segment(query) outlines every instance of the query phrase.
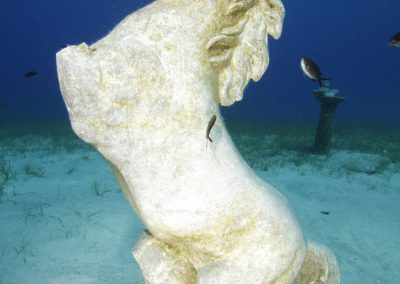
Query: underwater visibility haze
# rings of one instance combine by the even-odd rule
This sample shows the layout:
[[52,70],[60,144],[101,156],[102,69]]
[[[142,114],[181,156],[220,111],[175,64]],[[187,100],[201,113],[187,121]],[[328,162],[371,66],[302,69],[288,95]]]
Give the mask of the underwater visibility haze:
[[[342,283],[400,283],[400,94],[398,88],[400,77],[400,18],[400,1],[283,0],[286,11],[282,35],[279,41],[269,37],[270,64],[260,82],[249,82],[242,100],[229,107],[221,107],[224,121],[238,150],[257,175],[270,183],[287,198],[302,228],[305,237],[325,244],[334,252],[339,263]],[[131,254],[131,249],[144,230],[144,225],[131,209],[114,178],[107,161],[93,148],[78,138],[72,131],[67,111],[60,92],[54,55],[63,48],[84,42],[91,44],[108,34],[124,17],[153,1],[104,0],[12,1],[0,0],[0,63],[0,283],[144,283],[140,269]],[[320,113],[323,102],[318,97],[318,89],[325,86],[327,80],[334,96],[342,98],[335,109],[321,112],[330,118],[322,123]],[[212,143],[213,116],[203,142]],[[328,136],[324,142],[316,142],[317,130]],[[315,151],[315,145],[324,144],[324,151]]]

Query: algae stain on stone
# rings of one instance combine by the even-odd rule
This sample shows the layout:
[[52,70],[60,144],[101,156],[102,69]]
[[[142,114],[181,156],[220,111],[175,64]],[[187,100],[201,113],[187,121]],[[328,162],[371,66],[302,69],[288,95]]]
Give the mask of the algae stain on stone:
[[99,87],[101,91],[105,92],[107,91],[107,87],[104,79],[104,75],[102,70],[100,68],[99,73]]

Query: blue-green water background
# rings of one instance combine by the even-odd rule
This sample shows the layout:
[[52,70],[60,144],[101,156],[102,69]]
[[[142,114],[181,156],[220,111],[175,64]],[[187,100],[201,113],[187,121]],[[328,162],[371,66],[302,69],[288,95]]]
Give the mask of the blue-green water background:
[[[270,40],[271,61],[269,69],[259,83],[250,83],[245,92],[245,100],[224,111],[225,119],[268,121],[313,121],[317,119],[319,107],[311,92],[317,85],[305,77],[300,70],[300,58],[304,56],[313,58],[320,66],[323,73],[332,78],[332,87],[340,89],[340,95],[346,97],[346,102],[338,109],[337,120],[344,122],[383,123],[400,124],[400,95],[398,88],[400,77],[400,48],[388,47],[388,41],[393,34],[400,30],[400,1],[396,0],[385,1],[379,0],[337,0],[333,1],[319,0],[288,0],[283,2],[287,10],[282,37],[279,41]],[[0,113],[4,122],[23,121],[21,122],[62,120],[67,121],[67,115],[58,86],[55,63],[55,53],[65,44],[93,43],[108,33],[123,17],[152,1],[118,0],[59,0],[55,1],[45,0],[30,1],[24,0],[0,0],[0,98],[3,104]],[[37,71],[40,75],[31,79],[23,78],[22,74],[31,70]]]
[[[400,48],[388,47],[389,38],[400,29],[400,0],[286,0],[284,4],[287,12],[281,40],[270,39],[271,62],[268,71],[258,83],[252,83],[247,87],[243,101],[223,110],[223,115],[237,147],[249,165],[287,197],[294,209],[306,238],[319,241],[332,249],[338,258],[343,284],[399,283],[399,217],[398,210],[400,186],[400,94],[397,89],[400,81]],[[94,279],[94,283],[143,283],[138,265],[133,261],[130,249],[142,233],[144,228],[121,193],[107,164],[98,153],[72,135],[68,122],[68,117],[58,86],[54,54],[64,45],[95,42],[104,36],[127,15],[152,1],[120,0],[0,0],[0,186],[5,173],[14,175],[0,194],[0,283],[46,283],[55,279],[60,283],[86,283],[84,279]],[[319,105],[311,91],[319,86],[304,76],[300,68],[300,58],[306,56],[314,59],[346,100],[337,110],[338,127],[335,131],[332,155],[316,156],[309,153],[319,113]],[[24,78],[23,73],[34,69],[40,74],[33,78]],[[96,195],[92,189],[96,183],[101,186],[102,194]],[[330,216],[322,214],[321,210],[331,212]]]

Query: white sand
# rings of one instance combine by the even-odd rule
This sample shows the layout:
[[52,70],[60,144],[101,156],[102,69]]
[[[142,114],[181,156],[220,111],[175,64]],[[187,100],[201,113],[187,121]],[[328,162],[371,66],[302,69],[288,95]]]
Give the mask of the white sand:
[[[9,161],[17,176],[8,186],[0,204],[0,283],[14,284],[59,283],[143,283],[139,269],[131,254],[131,249],[143,230],[143,226],[131,209],[119,189],[106,162],[95,151],[89,150],[60,151],[51,147],[24,149],[24,145],[42,142],[31,136],[10,147],[2,147],[0,159]],[[257,170],[258,174],[282,192],[293,207],[307,239],[316,240],[330,247],[338,257],[343,284],[400,283],[400,165],[391,165],[382,172],[378,171],[382,156],[335,151],[329,158],[315,157],[307,162],[297,166],[290,162],[293,154],[289,153],[268,160],[268,171]],[[90,189],[94,182],[99,186],[100,196]],[[328,215],[320,213],[325,210]]]

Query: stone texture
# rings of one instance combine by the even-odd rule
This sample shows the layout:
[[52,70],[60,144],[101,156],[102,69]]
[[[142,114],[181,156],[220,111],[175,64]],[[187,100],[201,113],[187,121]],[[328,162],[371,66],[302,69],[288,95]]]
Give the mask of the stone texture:
[[301,284],[305,283],[316,284],[332,284],[340,282],[340,275],[338,267],[335,256],[325,246],[311,242],[308,242],[307,247],[307,253],[301,270],[299,274],[296,279],[295,284]]
[[[267,35],[279,38],[285,10],[279,0],[159,0],[128,16],[108,35],[92,45],[69,46],[57,53],[57,66],[60,85],[74,131],[85,141],[94,145],[109,162],[124,194],[148,230],[134,248],[134,255],[141,267],[147,283],[293,283],[303,264],[306,253],[306,247],[300,228],[285,199],[279,192],[256,176],[234,147],[220,114],[219,105],[230,105],[242,99],[243,91],[250,79],[259,80],[268,66]],[[214,114],[218,117],[210,133],[213,143],[206,141],[207,124]]]

